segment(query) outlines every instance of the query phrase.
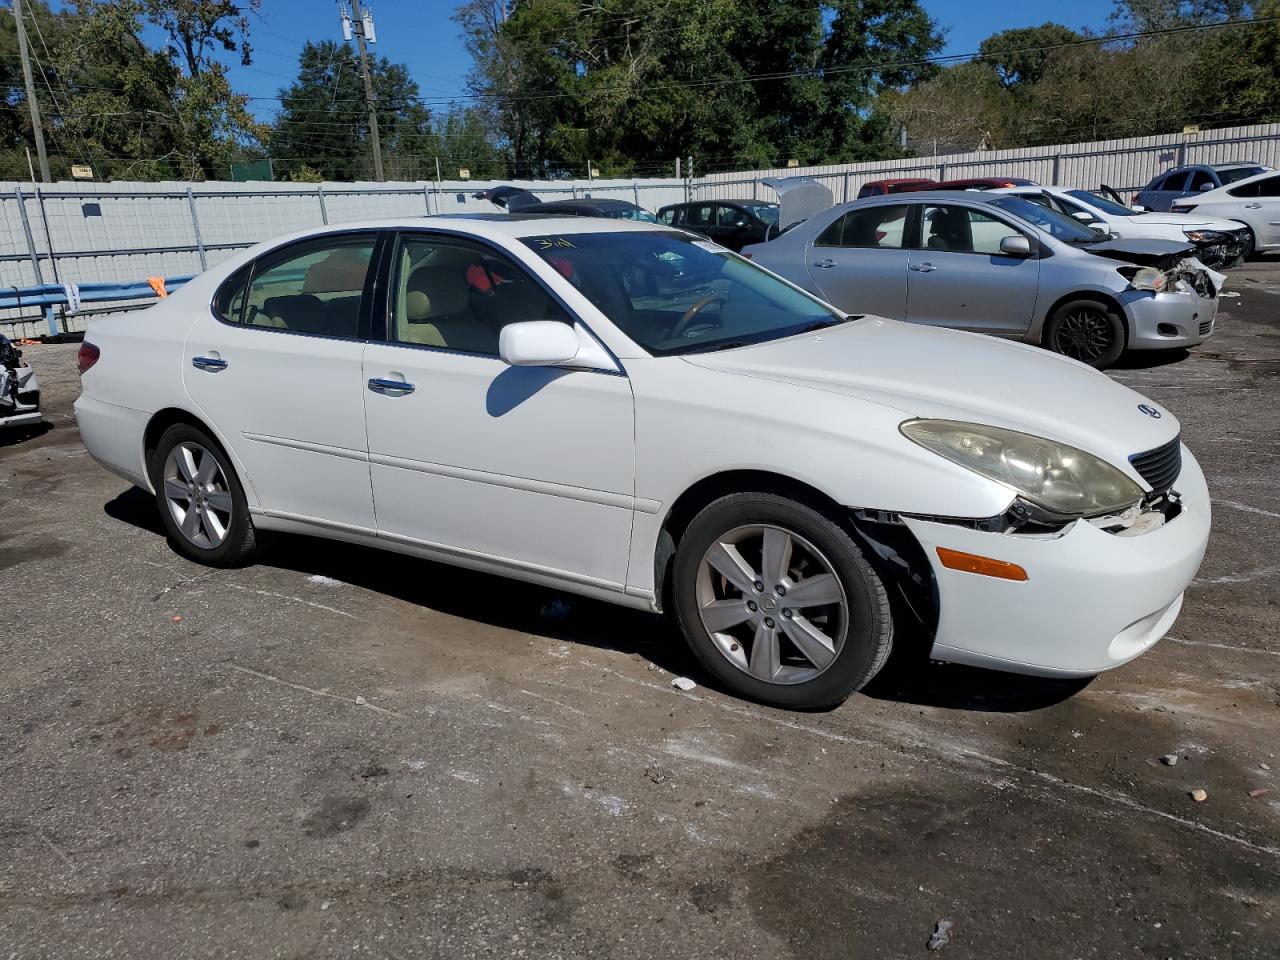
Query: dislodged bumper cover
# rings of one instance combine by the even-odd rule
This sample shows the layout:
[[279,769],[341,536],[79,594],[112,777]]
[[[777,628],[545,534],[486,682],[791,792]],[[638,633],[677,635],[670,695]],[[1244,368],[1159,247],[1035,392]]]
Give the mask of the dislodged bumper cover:
[[[1088,676],[1118,666],[1147,650],[1169,630],[1180,608],[1183,594],[1198,569],[1207,544],[1211,520],[1209,496],[1203,473],[1191,453],[1182,447],[1183,469],[1173,488],[1181,498],[1181,513],[1163,525],[1138,535],[1118,535],[1081,520],[1059,534],[1040,536],[988,533],[945,523],[903,518],[926,551],[934,570],[939,596],[939,616],[933,658],[1044,676]],[[945,568],[937,557],[938,546],[1018,564],[1028,573],[1024,583]]]

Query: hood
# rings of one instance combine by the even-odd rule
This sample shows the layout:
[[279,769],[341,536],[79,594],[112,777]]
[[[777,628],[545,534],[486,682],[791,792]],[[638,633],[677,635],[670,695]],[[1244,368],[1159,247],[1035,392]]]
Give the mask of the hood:
[[[1179,433],[1179,423],[1165,408],[1085,365],[1036,347],[972,334],[870,317],[816,333],[725,351],[685,356],[687,362],[723,372],[783,382],[865,400],[900,410],[904,419],[916,417],[946,419],[994,425],[1067,443],[1097,455],[1130,472],[1128,456],[1161,446]],[[1156,419],[1139,410],[1142,403],[1161,415]]]
[[1109,259],[1140,265],[1157,267],[1163,270],[1171,269],[1177,262],[1196,251],[1192,242],[1181,242],[1166,240],[1130,238],[1115,238],[1082,245],[1078,249]]
[[831,191],[820,182],[808,177],[793,177],[789,178],[766,178],[761,182],[775,190],[779,198],[779,229],[784,230],[818,213],[828,209],[833,205],[833,197]]

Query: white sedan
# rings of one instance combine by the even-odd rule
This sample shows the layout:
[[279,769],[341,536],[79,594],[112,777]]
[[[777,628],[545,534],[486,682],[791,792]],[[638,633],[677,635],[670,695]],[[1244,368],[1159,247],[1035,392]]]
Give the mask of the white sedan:
[[1173,202],[1172,212],[1185,215],[1218,217],[1240,222],[1248,229],[1250,246],[1245,255],[1280,250],[1280,172],[1269,170],[1264,173],[1198,194],[1182,197]]
[[1082,364],[1029,347],[957,332],[847,315],[715,244],[666,227],[585,218],[441,217],[332,226],[264,243],[205,273],[147,312],[92,320],[81,351],[82,393],[75,406],[86,448],[106,468],[152,492],[175,549],[198,561],[219,567],[246,562],[267,531],[290,531],[372,545],[652,611],[672,610],[699,661],[728,687],[757,700],[794,708],[834,705],[875,676],[894,646],[951,661],[1048,676],[1087,676],[1137,657],[1170,629],[1205,550],[1211,515],[1205,480],[1168,411]]
[[1123,205],[1098,193],[1079,189],[1039,186],[1019,186],[990,192],[1012,194],[1061,212],[1089,226],[1102,230],[1122,239],[1159,239],[1196,244],[1198,258],[1210,267],[1220,268],[1234,265],[1249,253],[1252,239],[1248,228],[1240,222],[1214,216],[1179,213],[1144,212]]

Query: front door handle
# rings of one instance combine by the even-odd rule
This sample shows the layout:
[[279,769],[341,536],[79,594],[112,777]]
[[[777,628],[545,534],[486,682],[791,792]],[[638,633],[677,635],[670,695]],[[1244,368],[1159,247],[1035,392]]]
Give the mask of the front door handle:
[[1244,207],[1246,209],[1261,209],[1262,204],[1258,203],[1251,203],[1249,204],[1245,204]]
[[415,390],[415,385],[406,381],[372,378],[368,380],[368,387],[375,392],[394,395],[403,395],[411,393]]
[[917,263],[910,264],[910,269],[915,271],[924,273],[931,272],[938,268],[930,262]]
[[837,261],[830,258],[824,258],[824,259],[814,262],[815,267],[827,269],[837,266]]
[[192,363],[195,368],[211,372],[217,372],[226,369],[228,365],[227,361],[220,358],[201,356],[192,357]]

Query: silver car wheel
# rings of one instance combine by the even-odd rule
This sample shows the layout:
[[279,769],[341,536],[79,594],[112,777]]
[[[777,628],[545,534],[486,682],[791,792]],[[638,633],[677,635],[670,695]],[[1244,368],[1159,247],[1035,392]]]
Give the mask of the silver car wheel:
[[176,445],[166,457],[162,480],[164,497],[172,518],[183,537],[195,546],[205,549],[214,549],[225,541],[232,522],[233,501],[226,478],[214,455],[206,448],[195,442],[185,441]]
[[771,524],[755,524],[734,528],[712,542],[699,564],[695,589],[700,620],[719,652],[734,666],[758,680],[775,684],[795,684],[812,680],[830,667],[843,649],[849,628],[849,606],[843,585],[832,563],[809,541],[787,529]]

